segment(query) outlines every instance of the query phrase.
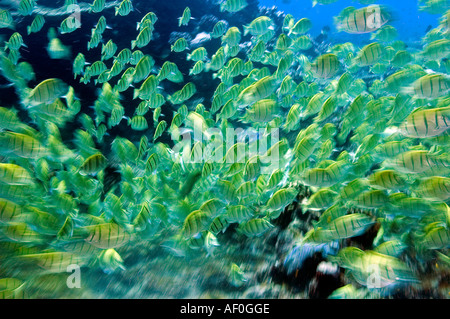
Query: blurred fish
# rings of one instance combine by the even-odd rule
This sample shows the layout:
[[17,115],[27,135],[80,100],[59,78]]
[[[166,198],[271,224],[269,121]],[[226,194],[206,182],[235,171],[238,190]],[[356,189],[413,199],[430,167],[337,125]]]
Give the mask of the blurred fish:
[[358,34],[367,33],[375,31],[379,29],[385,24],[389,22],[391,18],[391,14],[388,9],[384,6],[376,5],[370,5],[370,6],[359,9],[352,7],[348,7],[341,11],[340,15],[335,18],[335,23],[338,30],[353,34]]

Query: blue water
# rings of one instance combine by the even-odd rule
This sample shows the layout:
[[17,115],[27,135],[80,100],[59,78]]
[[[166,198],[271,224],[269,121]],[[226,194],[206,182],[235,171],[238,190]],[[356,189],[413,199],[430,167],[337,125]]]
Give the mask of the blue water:
[[[342,9],[351,6],[358,8],[367,6],[355,1],[347,0],[340,0],[335,3],[327,5],[316,4],[313,8],[311,0],[260,0],[260,5],[268,7],[276,6],[281,11],[292,14],[297,19],[307,17],[312,21],[313,25],[311,32],[312,35],[319,35],[323,27],[328,26],[331,28],[331,33],[330,38],[355,42],[364,42],[370,39],[370,35],[365,34],[359,35],[349,35],[342,32],[338,33],[333,22],[333,17],[339,15]],[[439,19],[441,15],[433,15],[419,10],[420,4],[415,0],[378,0],[375,4],[386,5],[394,12],[394,20],[388,23],[398,29],[399,36],[398,39],[406,42],[417,41],[426,34],[426,29],[430,24],[433,28],[439,25]]]

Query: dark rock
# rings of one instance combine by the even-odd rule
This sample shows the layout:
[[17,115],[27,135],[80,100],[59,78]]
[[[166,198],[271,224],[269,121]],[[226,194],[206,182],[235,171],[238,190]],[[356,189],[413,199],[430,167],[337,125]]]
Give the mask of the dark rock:
[[285,284],[295,291],[301,291],[305,290],[308,286],[309,282],[313,279],[316,273],[316,268],[321,262],[325,260],[320,252],[315,252],[311,257],[307,257],[303,262],[300,268],[298,268],[291,272],[288,272],[284,265],[279,264],[274,266],[271,270],[271,275],[274,282],[281,284]]
[[280,228],[281,229],[286,229],[287,227],[291,222],[293,218],[293,215],[297,206],[295,202],[286,207],[282,213],[275,219],[271,221],[272,224]]

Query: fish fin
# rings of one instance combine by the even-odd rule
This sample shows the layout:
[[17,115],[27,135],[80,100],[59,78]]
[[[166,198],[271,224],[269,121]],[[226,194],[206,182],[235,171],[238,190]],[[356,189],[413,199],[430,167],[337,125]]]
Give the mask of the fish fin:
[[312,67],[310,62],[306,62],[303,67],[305,72],[306,72],[310,71]]
[[414,91],[413,87],[405,87],[400,90],[402,94],[410,95],[414,95]]

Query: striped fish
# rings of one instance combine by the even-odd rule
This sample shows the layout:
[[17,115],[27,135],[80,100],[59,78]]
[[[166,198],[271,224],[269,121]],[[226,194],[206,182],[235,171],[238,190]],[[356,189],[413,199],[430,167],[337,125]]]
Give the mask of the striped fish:
[[207,56],[207,52],[205,48],[204,47],[200,47],[196,49],[189,54],[187,54],[187,59],[188,61],[191,60],[196,62],[201,61],[203,61]]
[[103,34],[107,27],[107,25],[106,18],[103,16],[101,16],[98,21],[93,30],[96,34],[101,35]]
[[448,93],[450,88],[450,84],[449,80],[445,75],[441,74],[428,74],[418,79],[412,84],[412,88],[414,93],[418,98],[435,99]]
[[25,284],[23,281],[16,278],[3,278],[1,279],[0,280],[0,299],[24,299],[26,295],[25,294]]
[[141,20],[141,21],[137,23],[137,30],[140,30],[144,28],[142,27],[146,21],[150,22],[152,25],[156,23],[158,19],[158,18],[155,13],[151,12],[148,12]]
[[124,65],[130,62],[132,54],[132,52],[130,49],[126,48],[119,52],[115,58],[116,61],[118,61]]
[[39,14],[37,15],[36,15],[32,22],[30,26],[27,27],[27,34],[30,35],[31,33],[35,33],[39,32],[42,28],[45,22],[45,17]]
[[[241,269],[239,266],[234,263],[232,263],[230,273],[230,282],[233,286],[238,287],[242,286],[248,279],[245,274]],[[234,0],[237,1],[246,1],[244,0]],[[230,2],[232,0],[227,0],[227,2]]]
[[447,58],[450,54],[450,40],[446,39],[441,39],[432,42],[425,46],[423,52],[422,50],[422,55],[424,59],[429,60],[439,60],[445,58]]
[[333,235],[333,239],[339,239],[348,238],[361,235],[370,227],[376,222],[371,217],[361,214],[351,214],[349,215],[341,216],[330,222],[327,229],[331,230]]
[[225,218],[228,223],[240,223],[246,220],[247,220],[253,216],[253,213],[251,209],[245,206],[241,205],[236,205],[232,206],[228,206],[227,209],[226,213]]
[[245,121],[254,122],[269,122],[275,117],[278,112],[277,101],[270,99],[264,99],[258,101],[252,105],[248,108],[244,117]]
[[354,198],[362,192],[366,190],[367,190],[368,187],[365,182],[361,179],[355,179],[347,184],[346,186],[342,187],[339,195],[342,200],[349,200]]
[[136,83],[141,81],[147,78],[151,71],[155,63],[155,62],[152,57],[148,55],[144,55],[139,61],[136,65],[135,70],[132,76],[133,76],[133,82]]
[[179,22],[178,26],[181,27],[182,25],[184,26],[188,25],[189,22],[191,18],[191,12],[189,7],[186,7],[183,12],[182,17],[178,18]]
[[362,48],[360,52],[358,54],[354,61],[357,65],[361,67],[366,66],[372,65],[379,61],[383,54],[383,48],[379,43],[375,42],[370,44],[369,44]]
[[80,173],[87,175],[90,174],[95,174],[102,170],[106,167],[107,163],[107,159],[100,153],[99,153],[92,155],[85,160],[80,168]]
[[115,9],[115,15],[126,16],[133,10],[133,6],[131,0],[123,0]]
[[419,185],[417,187],[416,192],[422,197],[433,200],[438,200],[447,201],[450,197],[450,178],[439,176],[434,176],[421,180]]
[[378,208],[382,207],[388,203],[389,201],[388,197],[383,190],[369,190],[362,193],[358,196],[352,201],[352,205],[362,208]]
[[34,0],[21,0],[18,7],[18,10],[21,15],[26,16],[31,15],[36,5],[36,1]]
[[88,233],[88,235],[84,240],[89,243],[98,248],[105,249],[115,248],[120,247],[126,244],[130,239],[131,235],[118,225],[114,223],[107,223],[103,224],[83,227]]
[[15,223],[10,223],[2,229],[4,235],[11,240],[23,243],[31,243],[40,242],[42,239],[40,234],[35,231],[25,223],[17,223],[13,222]]
[[247,105],[252,104],[262,99],[266,98],[273,93],[274,93],[277,88],[277,82],[276,78],[270,76],[266,76],[261,79],[247,88],[242,91],[239,95],[239,103],[242,105]]
[[92,76],[97,76],[101,74],[103,72],[107,70],[107,67],[103,61],[97,61],[92,64],[92,65],[87,67],[85,72]]
[[428,231],[420,242],[421,246],[427,249],[444,249],[450,247],[450,230],[445,226],[438,222],[428,225]]
[[94,0],[92,4],[90,6],[90,11],[96,13],[102,12],[105,7],[105,0]]
[[296,143],[294,147],[294,151],[295,155],[298,160],[298,161],[302,162],[306,160],[314,153],[315,149],[319,146],[317,143],[318,139],[317,136],[312,135],[310,136],[306,136],[304,137]]
[[404,243],[398,240],[391,240],[383,243],[377,246],[373,251],[378,252],[378,253],[395,257],[398,257],[408,246]]
[[302,175],[300,179],[305,185],[319,187],[326,187],[334,185],[335,183],[331,178],[327,169],[319,168],[313,168],[305,171]]
[[219,180],[217,183],[217,185],[219,192],[225,197],[223,198],[229,202],[233,202],[236,198],[236,188],[230,181],[224,180]]
[[145,230],[150,223],[151,225],[151,215],[149,205],[147,202],[144,202],[139,213],[136,217],[133,222],[133,229],[140,232]]
[[15,156],[27,158],[38,158],[43,156],[47,154],[47,150],[39,141],[32,137],[28,135],[18,133],[10,132],[0,132],[0,152],[9,156],[15,155]]
[[330,189],[326,188],[323,188],[318,191],[311,196],[308,200],[305,205],[306,210],[318,211],[329,208],[334,202],[338,194],[334,191]]
[[188,238],[194,236],[200,232],[207,229],[209,225],[211,218],[209,214],[200,210],[196,210],[189,214],[186,218],[184,222],[182,230],[184,237]]
[[214,217],[221,213],[225,206],[224,202],[218,198],[212,198],[204,203],[200,206],[200,210],[205,212],[209,214],[210,216]]
[[164,120],[163,120],[159,122],[155,130],[153,138],[153,142],[157,139],[163,134],[167,127],[167,122]]
[[254,36],[260,35],[265,33],[272,29],[273,30],[274,28],[272,19],[266,16],[260,16],[252,21],[249,25],[244,25],[244,36],[245,36],[249,33]]
[[202,61],[197,61],[193,67],[194,68],[190,69],[189,75],[197,75],[201,73],[205,68],[205,63]]
[[347,209],[339,204],[335,204],[323,212],[320,217],[316,224],[313,226],[316,228],[320,227],[325,228],[327,228],[330,223],[334,220],[347,214]]
[[418,174],[430,174],[437,173],[443,170],[448,169],[449,163],[436,157],[432,155],[427,151],[423,150],[414,150],[406,152],[400,154],[392,161],[392,165],[394,165],[400,172]]
[[28,171],[22,167],[17,165],[13,164],[0,163],[0,181],[9,185],[30,185],[34,184],[33,179]]
[[246,235],[248,237],[258,237],[262,235],[270,229],[274,227],[267,219],[263,218],[256,218],[248,221],[244,223],[241,223],[238,228],[237,231],[242,233]]
[[19,257],[21,260],[28,261],[35,263],[40,267],[50,272],[55,273],[66,273],[68,270],[68,266],[75,264],[81,266],[85,264],[87,258],[68,252],[47,252],[49,253],[30,254],[22,255]]
[[14,27],[14,21],[12,16],[9,10],[7,9],[0,9],[0,28],[8,28],[13,29]]
[[214,219],[210,225],[208,230],[215,235],[222,231],[223,232],[225,231],[228,225],[228,223],[225,216],[221,215],[219,215]]
[[211,37],[214,38],[218,38],[220,37],[226,32],[227,28],[227,24],[226,22],[221,20],[222,21],[219,21],[215,24],[211,33]]
[[293,202],[293,201],[297,195],[297,192],[292,188],[285,188],[279,190],[273,194],[273,195],[268,201],[266,206],[269,210],[276,211],[283,209],[286,206]]
[[23,210],[22,206],[15,203],[6,199],[0,199],[0,222],[5,223],[7,223],[11,221],[16,217],[22,214]]
[[61,34],[63,34],[70,33],[81,27],[81,22],[77,19],[75,17],[71,16],[63,20],[60,25],[59,30]]
[[311,21],[307,18],[302,18],[293,25],[292,28],[289,28],[289,32],[288,35],[290,36],[291,34],[298,35],[304,34],[308,32],[311,29],[312,25]]
[[107,43],[102,45],[101,53],[102,55],[101,60],[104,61],[109,59],[113,57],[117,50],[117,45],[110,39]]
[[152,35],[152,31],[149,27],[145,27],[145,28],[141,30],[136,39],[131,42],[131,49],[133,50],[136,48],[134,47],[142,48],[146,46],[151,40]]
[[72,238],[73,234],[74,226],[74,222],[71,216],[69,215],[66,219],[63,225],[59,231],[58,230],[57,236],[58,240],[68,240],[68,239]]
[[143,100],[150,99],[156,92],[158,82],[157,78],[153,75],[151,75],[143,82],[139,89],[135,89],[133,95],[133,99],[139,98]]
[[25,102],[28,107],[32,105],[36,105],[44,103],[48,104],[54,102],[58,98],[65,94],[68,90],[68,85],[59,79],[54,78],[48,79],[43,81],[36,86],[33,90],[31,90]]
[[[373,287],[382,288],[390,285],[394,283],[407,282],[419,282],[409,266],[399,259],[391,256],[386,255],[373,251],[367,251],[362,255],[360,274],[355,277],[360,284],[367,285],[371,284]],[[375,270],[377,276],[372,276]]]
[[233,13],[240,11],[246,7],[248,5],[246,0],[227,0],[223,2],[222,2],[220,6],[220,10],[221,12],[226,11]]
[[394,170],[383,170],[374,173],[367,177],[369,183],[373,188],[390,189],[398,189],[406,187],[406,182],[403,177]]
[[340,63],[337,56],[331,53],[325,54],[318,57],[315,62],[310,65],[311,70],[315,76],[321,79],[328,79],[334,77],[337,73],[340,67]]

